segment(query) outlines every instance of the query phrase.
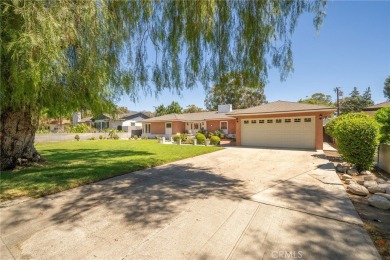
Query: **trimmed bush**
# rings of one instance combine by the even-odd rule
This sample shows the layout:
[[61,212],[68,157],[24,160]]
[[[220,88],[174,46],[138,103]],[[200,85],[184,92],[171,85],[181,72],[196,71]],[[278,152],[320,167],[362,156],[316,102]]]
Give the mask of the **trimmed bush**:
[[80,136],[79,135],[75,135],[74,139],[75,138],[78,142],[80,140]]
[[380,142],[383,143],[389,143],[390,145],[390,107],[386,107],[379,109],[375,114],[375,118],[378,123],[379,123],[380,129]]
[[99,139],[102,140],[103,139],[103,135],[99,135]]
[[88,139],[90,140],[96,140],[96,138],[95,137],[91,137],[91,138]]
[[144,140],[148,140],[149,139],[147,135],[143,136],[141,136],[141,139]]
[[119,135],[115,134],[113,134],[112,137],[112,139],[117,140],[119,139]]
[[195,137],[197,140],[197,144],[204,144],[204,143],[206,139],[205,135],[200,133],[197,133]]
[[182,140],[181,135],[175,135],[173,138],[174,142],[178,143],[180,139],[181,140]]
[[336,136],[335,130],[337,126],[337,124],[343,120],[345,118],[351,119],[354,118],[361,118],[365,119],[366,118],[370,118],[367,114],[363,112],[358,112],[360,113],[350,113],[341,115],[335,118],[326,124],[325,128],[325,132],[330,136],[334,138],[336,138],[335,134]]
[[214,145],[218,145],[220,142],[220,138],[217,136],[212,136],[210,139],[210,144]]
[[138,135],[134,135],[133,137],[136,141],[138,139]]
[[379,134],[378,125],[376,121],[366,114],[358,113],[350,113],[338,118],[333,130],[332,131],[336,139],[338,150],[346,161],[354,164],[358,171],[366,170],[370,169],[373,163],[375,153],[378,143],[378,138]]
[[182,134],[180,135],[182,142],[185,142],[187,140],[188,136],[188,134]]

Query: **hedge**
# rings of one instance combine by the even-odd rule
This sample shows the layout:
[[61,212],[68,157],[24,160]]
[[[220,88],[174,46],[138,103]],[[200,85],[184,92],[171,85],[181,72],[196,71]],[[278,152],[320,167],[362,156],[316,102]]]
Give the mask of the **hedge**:
[[205,135],[200,133],[197,133],[195,137],[197,141],[197,144],[204,144],[204,143],[206,139]]
[[210,139],[210,144],[214,145],[218,145],[220,142],[220,138],[217,136],[212,136]]
[[366,114],[362,113],[350,113],[339,117],[332,127],[331,132],[336,139],[338,150],[346,161],[354,164],[358,171],[367,170],[372,166],[374,159],[376,149],[379,143],[378,141],[379,131],[377,122],[372,118]]
[[379,123],[380,127],[380,142],[383,143],[389,143],[390,145],[390,107],[386,107],[379,109],[375,114],[375,118],[378,123]]

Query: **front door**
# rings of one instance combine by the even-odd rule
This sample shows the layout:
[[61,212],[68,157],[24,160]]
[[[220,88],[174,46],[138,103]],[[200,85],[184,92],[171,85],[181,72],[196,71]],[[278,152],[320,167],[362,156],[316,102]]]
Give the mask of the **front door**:
[[220,124],[220,129],[226,136],[228,133],[228,122],[226,121],[221,121]]
[[172,123],[165,123],[165,135],[169,137],[172,135]]

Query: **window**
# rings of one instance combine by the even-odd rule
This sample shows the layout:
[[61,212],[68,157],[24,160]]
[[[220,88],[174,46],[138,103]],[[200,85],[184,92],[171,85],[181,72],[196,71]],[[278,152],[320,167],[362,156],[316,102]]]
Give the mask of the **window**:
[[256,124],[257,122],[257,120],[251,120],[252,125],[253,124]]
[[273,123],[273,122],[272,118],[271,120],[267,120],[267,123]]
[[295,117],[294,122],[301,122],[301,119],[300,118],[296,118]]
[[150,132],[151,128],[151,124],[145,124],[144,127],[144,133],[150,133],[151,131]]
[[220,129],[223,130],[227,130],[228,129],[228,125],[227,121],[221,121],[220,124]]
[[249,124],[249,120],[244,120],[244,124]]
[[166,123],[166,128],[172,128],[172,124],[170,123]]
[[131,126],[135,126],[135,122],[131,122]]
[[311,118],[306,118],[305,117],[304,122],[311,122]]
[[282,123],[282,120],[280,119],[276,119],[276,123]]
[[199,123],[194,123],[194,129],[197,130],[199,129]]
[[259,123],[264,123],[266,121],[262,120],[259,120]]
[[291,121],[291,119],[285,119],[285,123],[290,123]]

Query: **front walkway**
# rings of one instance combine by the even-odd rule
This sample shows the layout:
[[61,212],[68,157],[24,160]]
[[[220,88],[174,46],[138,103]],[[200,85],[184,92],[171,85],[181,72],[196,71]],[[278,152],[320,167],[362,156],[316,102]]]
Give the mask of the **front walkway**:
[[282,259],[286,258],[319,259],[381,259],[378,254],[360,219],[335,173],[321,152],[230,147],[224,150],[137,172],[34,200],[27,201],[0,209],[1,245],[1,259],[23,258],[56,259],[187,259]]

